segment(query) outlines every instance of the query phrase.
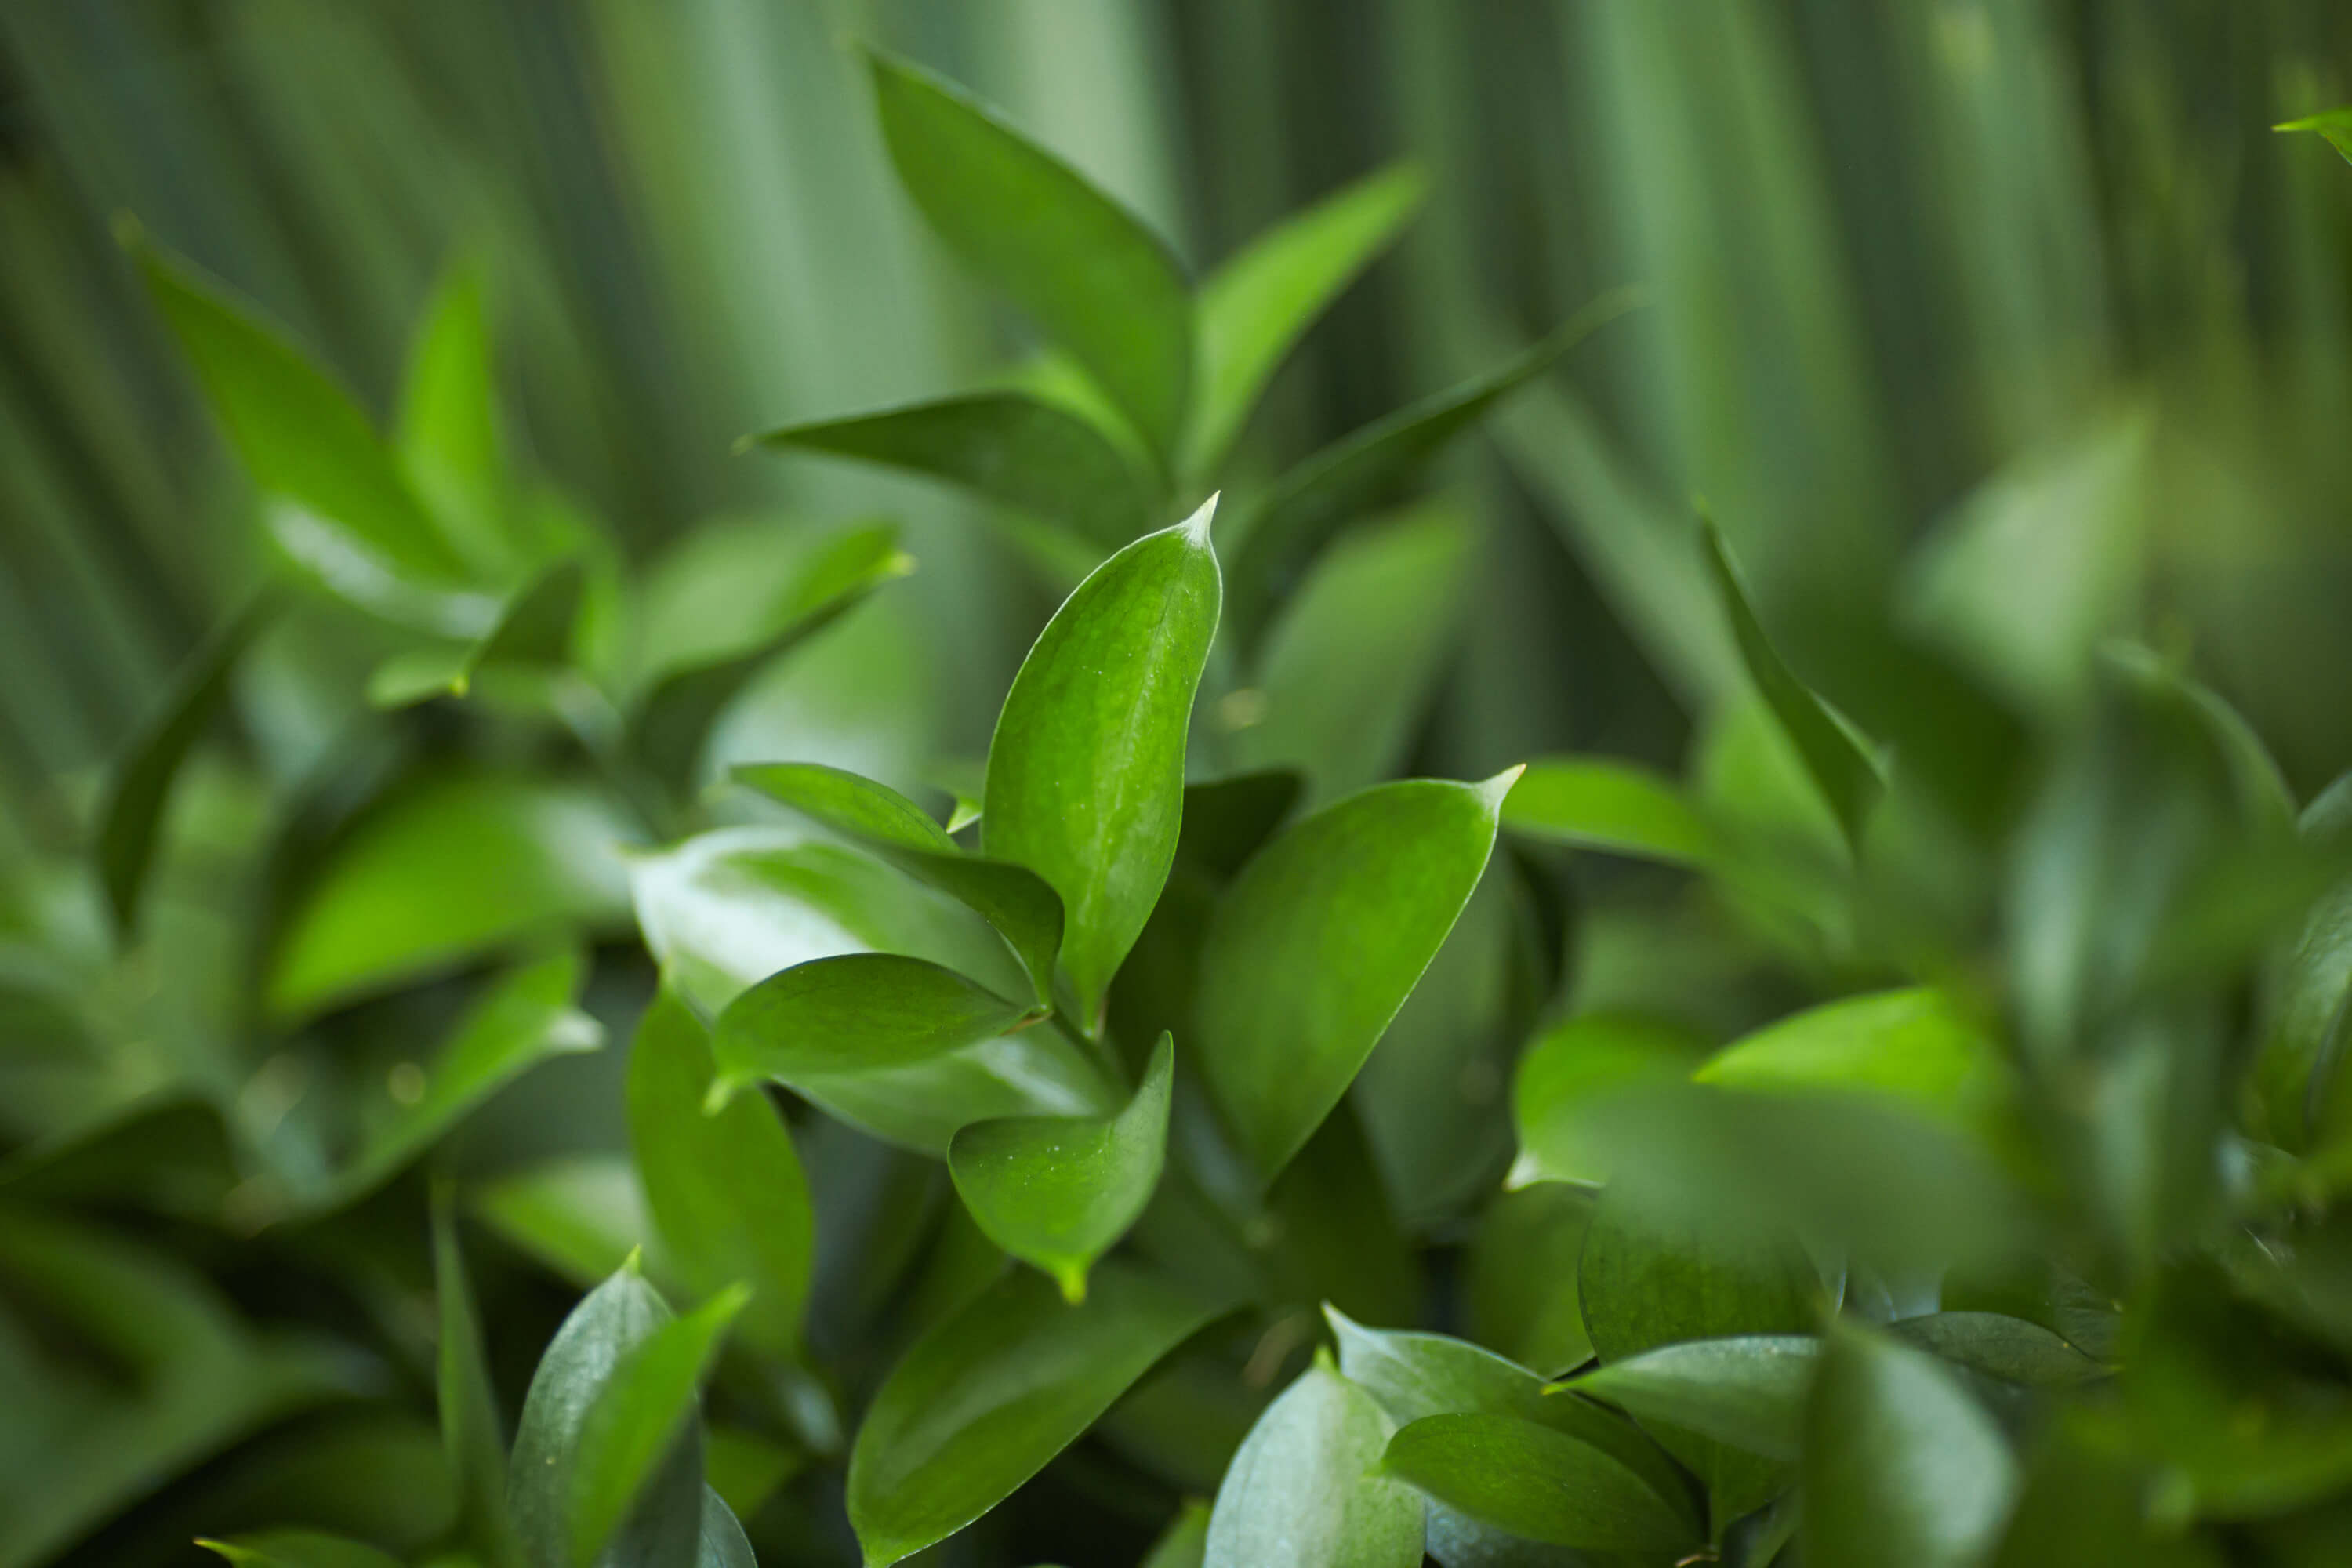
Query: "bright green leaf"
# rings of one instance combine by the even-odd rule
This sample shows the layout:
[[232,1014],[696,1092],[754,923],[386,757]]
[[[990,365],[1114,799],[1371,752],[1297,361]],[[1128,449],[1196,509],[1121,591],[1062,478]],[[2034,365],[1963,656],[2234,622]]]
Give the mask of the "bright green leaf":
[[2273,130],[2282,132],[2312,132],[2323,137],[2351,163],[2352,161],[2352,109],[2339,109],[2278,124]]
[[945,966],[896,954],[853,952],[797,965],[755,985],[730,1004],[717,1024],[712,1045],[723,1082],[740,1084],[763,1077],[790,1084],[807,1077],[867,1071],[921,1062],[1034,1023],[1041,1011],[995,994]]
[[708,1296],[739,1280],[753,1289],[742,1321],[745,1338],[770,1356],[796,1356],[812,1268],[814,1221],[806,1179],[790,1133],[773,1105],[761,1093],[737,1095],[715,1114],[705,1114],[705,1101],[717,1077],[709,1033],[685,1005],[666,989],[658,992],[640,1022],[629,1055],[626,1098],[631,1146],[666,1261],[696,1293]]
[[1792,1460],[1799,1457],[1804,1406],[1819,1351],[1819,1341],[1808,1335],[1748,1335],[1669,1343],[1611,1363],[1558,1386],[1612,1403],[1643,1420],[1661,1422],[1771,1459]]
[[1600,1551],[1662,1552],[1690,1548],[1701,1539],[1685,1499],[1663,1495],[1604,1451],[1550,1426],[1513,1415],[1477,1413],[1433,1415],[1408,1424],[1390,1441],[1381,1459],[1381,1473],[1402,1480],[1472,1520],[1509,1534],[1560,1546]]
[[778,763],[737,767],[732,777],[848,837],[910,876],[959,900],[991,923],[1022,958],[1039,1002],[1050,1001],[1054,968],[1061,942],[1064,912],[1058,896],[1035,873],[1021,867],[969,854],[912,802],[884,785],[844,771],[812,763]]
[[468,1188],[468,1205],[477,1217],[522,1252],[572,1284],[584,1289],[609,1277],[652,1238],[651,1222],[635,1166],[625,1154],[582,1155],[547,1162]]
[[415,494],[427,503],[447,538],[476,567],[500,573],[520,563],[508,527],[508,466],[499,415],[484,274],[479,264],[462,261],[446,268],[411,335],[394,431],[395,455]]
[[1204,478],[1216,474],[1275,373],[1306,332],[1366,268],[1391,245],[1422,203],[1426,183],[1417,169],[1401,163],[1356,181],[1257,237],[1204,280],[1199,295],[1200,384],[1185,471]]
[[1864,741],[1787,667],[1763,628],[1730,559],[1720,531],[1710,519],[1703,528],[1706,556],[1723,610],[1749,677],[1803,762],[1808,773],[1842,826],[1851,845],[1859,845],[1866,820],[1883,788],[1881,764]]
[[568,658],[587,586],[584,568],[575,560],[554,564],[514,595],[500,611],[496,624],[483,637],[469,645],[434,645],[393,657],[376,668],[368,683],[369,702],[379,708],[398,708],[441,696],[466,696],[477,676],[487,670],[511,668],[538,672],[560,669]]
[[[613,1540],[646,1488],[673,1469],[668,1457],[698,1422],[699,1393],[731,1323],[749,1296],[740,1285],[723,1291],[691,1314],[662,1324],[621,1353],[582,1419],[571,1466],[566,1517],[572,1568],[590,1568]],[[698,1492],[702,1493],[698,1448],[694,1466]],[[702,1509],[697,1508],[697,1540]]]
[[1509,1178],[1515,1187],[1549,1180],[1600,1184],[1611,1174],[1598,1126],[1612,1114],[1612,1100],[1632,1088],[1680,1079],[1700,1058],[1705,1044],[1683,1029],[1654,1020],[1588,1014],[1561,1020],[1538,1036],[1521,1057],[1514,1080],[1513,1110],[1521,1152]]
[[1694,867],[1706,867],[1717,852],[1708,826],[1675,784],[1637,765],[1600,758],[1558,757],[1531,762],[1503,805],[1503,826],[1528,838]]
[[1095,1422],[1145,1371],[1221,1311],[1113,1262],[1097,1269],[1085,1304],[1067,1305],[1042,1275],[1015,1269],[934,1328],[907,1352],[878,1390],[855,1441],[848,1477],[848,1511],[869,1566],[882,1568],[961,1529],[995,1506]]
[[870,60],[885,141],[903,186],[947,247],[979,276],[1009,297],[1087,369],[1164,457],[1173,452],[1186,414],[1194,354],[1192,294],[1186,278],[1165,245],[1129,212],[961,89],[920,67],[877,54]]
[[1007,507],[1066,527],[1104,550],[1117,549],[1135,537],[1150,517],[1152,489],[1120,450],[1086,421],[1054,405],[1017,392],[983,392],[903,406],[852,417],[799,424],[764,432],[753,438],[761,445],[856,458],[940,479]]
[[1216,906],[1202,951],[1198,1016],[1203,1072],[1215,1101],[1249,1165],[1263,1181],[1276,1175],[1338,1102],[1454,925],[1482,874],[1495,838],[1497,808],[1517,771],[1478,785],[1418,779],[1377,786],[1330,805],[1282,833],[1253,858]]
[[1898,1563],[1921,1568],[1955,1568],[1977,1563],[1997,1536],[2015,1490],[2015,1466],[1997,1426],[1934,1358],[1857,1328],[1838,1326],[1829,1336],[1807,1409],[1804,1426],[1802,1544],[1807,1562],[1822,1563]]
[[1203,1559],[1204,1568],[1315,1568],[1344,1563],[1353,1568],[1416,1568],[1423,1553],[1423,1511],[1413,1493],[1374,1472],[1393,1426],[1372,1398],[1319,1359],[1263,1413],[1231,1462],[1214,1501]]
[[955,1186],[978,1225],[1000,1247],[1054,1276],[1071,1302],[1084,1300],[1087,1269],[1136,1221],[1156,1189],[1165,1158],[1173,1076],[1173,1040],[1162,1034],[1137,1093],[1118,1115],[1108,1118],[1029,1117],[973,1122],[959,1130],[949,1148],[949,1166]]
[[1790,1016],[1729,1045],[1696,1068],[1695,1079],[1744,1091],[1830,1090],[1886,1095],[1949,1122],[1990,1130],[2008,1106],[2011,1078],[2000,1045],[1943,993],[1923,987],[1845,998]]
[[1086,1028],[1098,1028],[1105,993],[1159,900],[1173,858],[1181,826],[1186,738],[1192,703],[1218,621],[1222,587],[1208,531],[1214,498],[1185,522],[1139,539],[1107,561],[1062,605],[1026,656],[1009,692],[991,742],[982,832],[987,852],[1034,869],[1061,895],[1066,916],[1062,954]]
[[367,1543],[316,1531],[289,1530],[221,1540],[200,1538],[196,1544],[243,1568],[402,1568],[399,1560]]

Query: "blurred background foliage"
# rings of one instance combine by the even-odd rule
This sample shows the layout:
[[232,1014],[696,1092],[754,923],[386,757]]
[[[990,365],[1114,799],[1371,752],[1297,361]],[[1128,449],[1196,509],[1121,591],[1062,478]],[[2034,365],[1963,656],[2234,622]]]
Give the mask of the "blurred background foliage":
[[[156,1266],[213,1276],[173,1335],[186,1423],[118,1474],[96,1466],[0,1531],[0,1563],[162,1561],[206,1527],[310,1515],[395,1545],[434,1535],[429,1297],[415,1192],[362,1200],[332,1226],[288,1225],[283,1194],[173,1184],[171,1204],[32,1155],[159,1083],[210,1082],[247,1140],[299,1142],[310,1074],[377,1079],[450,1026],[465,994],[431,988],[336,1015],[330,1052],[239,1026],[231,880],[290,885],[352,804],[453,752],[495,768],[502,743],[427,710],[388,722],[360,697],[390,643],[306,606],[269,628],[239,675],[234,744],[206,752],[176,800],[149,946],[105,975],[100,1005],[131,1042],[97,1081],[66,1058],[47,952],[108,953],[103,910],[79,863],[109,764],[260,575],[256,504],[109,229],[118,213],[263,303],[384,415],[429,291],[455,258],[485,279],[517,464],[646,563],[711,517],[808,537],[858,519],[897,519],[919,571],[758,682],[719,734],[718,757],[824,759],[916,788],[980,754],[1009,675],[1060,586],[971,503],[924,484],[823,459],[732,453],[741,432],[914,398],[981,380],[1022,340],[925,234],[887,171],[852,40],[881,42],[967,82],[1167,234],[1198,275],[1282,215],[1401,156],[1429,176],[1421,219],[1314,333],[1246,437],[1238,468],[1260,478],[1381,413],[1492,363],[1612,286],[1638,284],[1647,303],[1514,401],[1448,461],[1440,528],[1411,515],[1353,592],[1377,606],[1372,723],[1346,717],[1310,650],[1212,710],[1237,763],[1301,763],[1318,795],[1402,770],[1473,778],[1545,752],[1601,752],[1678,771],[1740,681],[1694,540],[1693,497],[1720,516],[1764,616],[1801,675],[1870,730],[1916,741],[1882,664],[1878,606],[1912,606],[2022,710],[2063,701],[2090,645],[2124,631],[2190,662],[2260,731],[2301,799],[2352,763],[2352,178],[2325,144],[2266,128],[2346,98],[2352,14],[2329,0],[1730,0],[1444,5],[1432,0],[815,2],[16,0],[0,19],[0,950],[11,981],[0,1124],[21,1196],[60,1180],[173,1251],[91,1255],[29,1215],[0,1225],[0,1264],[73,1255],[78,1305],[26,1308],[0,1342],[0,1470],[34,1478],[46,1326],[150,1291]],[[1579,942],[1579,1012],[1672,995],[1689,1028],[1722,1038],[1833,984],[1758,967],[1685,903],[1643,900],[1645,873],[1601,864]],[[846,1342],[941,1222],[937,1173],[819,1123],[810,1154],[824,1222],[814,1336]],[[488,1177],[625,1146],[609,1052],[536,1072],[467,1128],[456,1163]],[[545,1188],[506,1187],[498,1199],[555,1268],[486,1268],[494,1359],[525,1367],[607,1240],[529,1221]],[[1433,1240],[1509,1150],[1493,1118],[1424,1151],[1398,1193]],[[1417,1007],[1504,1014],[1515,961],[1504,938],[1449,947]],[[1543,1305],[1477,1289],[1538,1186],[1458,1259],[1488,1330],[1546,1345]],[[580,1006],[625,1028],[645,981],[626,960],[594,965]],[[1386,1049],[1362,1115],[1386,1159],[1380,1109],[1413,1095],[1414,1056]],[[1696,773],[1742,776],[1737,725],[1718,725]],[[616,871],[589,867],[574,897],[626,913]],[[142,1125],[147,1169],[205,1131]],[[1486,1091],[1498,1114],[1513,1038],[1500,1023]],[[1491,891],[1464,930],[1515,929]]]

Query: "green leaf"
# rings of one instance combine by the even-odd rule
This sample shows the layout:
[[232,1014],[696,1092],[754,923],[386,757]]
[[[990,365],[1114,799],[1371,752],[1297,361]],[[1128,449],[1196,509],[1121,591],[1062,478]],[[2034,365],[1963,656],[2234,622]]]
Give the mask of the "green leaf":
[[726,707],[764,666],[830,626],[883,585],[911,572],[914,561],[899,548],[895,527],[879,525],[845,530],[794,556],[790,576],[763,593],[756,618],[724,639],[667,647],[630,706],[626,743],[630,755],[672,789],[685,789],[699,763],[710,730]]
[[2103,1377],[2109,1370],[2041,1324],[1990,1311],[1954,1310],[1900,1320],[1887,1325],[1887,1331],[1897,1339],[1984,1375],[2030,1388],[2066,1389]]
[[754,1291],[742,1316],[745,1339],[770,1355],[789,1359],[797,1356],[813,1264],[814,1218],[802,1163],[782,1119],[764,1094],[738,1094],[714,1115],[703,1109],[717,1075],[709,1034],[687,1005],[664,987],[641,1019],[629,1055],[626,1093],[630,1143],[667,1263],[695,1293],[708,1296],[739,1280]]
[[1591,1345],[1584,1328],[1577,1288],[1578,1265],[1595,1196],[1583,1188],[1548,1183],[1496,1194],[1480,1218],[1468,1251],[1465,1300],[1467,1331],[1472,1338],[1517,1363],[1557,1376],[1591,1359]]
[[517,964],[491,982],[454,1026],[413,1098],[386,1100],[352,1159],[314,1192],[299,1194],[299,1206],[312,1215],[339,1207],[373,1191],[428,1148],[471,1111],[533,1066],[553,1056],[593,1051],[603,1044],[602,1026],[573,1005],[588,970],[582,954],[565,950]]
[[1310,327],[1368,266],[1391,246],[1421,205],[1427,182],[1412,165],[1399,163],[1348,185],[1257,237],[1203,281],[1198,297],[1201,379],[1184,470],[1195,476],[1213,476],[1219,470],[1273,375]]
[[1776,1461],[1798,1458],[1805,1403],[1819,1352],[1819,1341],[1808,1335],[1748,1335],[1667,1343],[1601,1367],[1557,1386],[1611,1403],[1643,1420],[1660,1422]]
[[[2336,1104],[2352,1087],[2342,1066],[2347,1016],[2352,1014],[2352,876],[2347,876],[2312,902],[2284,956],[2266,978],[2267,1028],[2252,1080],[2260,1115],[2256,1134],[2292,1152],[2301,1152],[2352,1128],[2352,1105]],[[2352,774],[2346,774],[2319,794],[2303,814],[2297,827],[2300,840],[2315,847],[2352,840]]]
[[1531,762],[1504,804],[1501,820],[1505,828],[1528,838],[1703,868],[1716,858],[1717,847],[1705,821],[1675,784],[1639,765],[1596,758],[1556,757]]
[[1091,425],[1063,408],[1019,392],[999,391],[971,394],[849,417],[785,426],[752,437],[761,446],[846,457],[937,478],[1019,511],[1066,527],[1105,551],[1116,549],[1133,539],[1150,518],[1154,498],[1151,487],[1123,453]]
[[[587,1429],[632,1355],[674,1319],[667,1306],[637,1272],[635,1258],[584,1299],[562,1325],[543,1353],[526,1395],[509,1470],[509,1509],[534,1568],[574,1568],[571,1537],[576,1472],[583,1460]],[[663,1468],[645,1489],[603,1560],[605,1568],[684,1568],[692,1563],[699,1538],[703,1489],[698,1436],[689,1426],[686,1439],[670,1447]]]
[[395,455],[415,493],[425,501],[451,542],[476,567],[503,572],[521,563],[508,527],[508,466],[499,415],[484,275],[478,262],[461,261],[446,268],[411,336],[394,432]]
[[1478,540],[1475,520],[1455,504],[1441,501],[1353,531],[1317,561],[1265,638],[1255,685],[1231,694],[1212,711],[1233,734],[1231,752],[1237,763],[1251,769],[1296,766],[1313,781],[1316,805],[1393,776],[1400,771],[1456,644]]
[[1203,1568],[1314,1568],[1344,1563],[1351,1568],[1417,1568],[1423,1552],[1423,1511],[1413,1493],[1380,1476],[1374,1468],[1393,1427],[1373,1399],[1319,1358],[1266,1408],[1234,1455],[1217,1493],[1207,1537]]
[[1194,354],[1192,294],[1184,273],[1163,242],[1129,213],[960,88],[920,68],[877,53],[871,58],[877,108],[887,145],[902,184],[939,237],[965,265],[1012,300],[1085,366],[1164,458],[1173,452],[1186,416]]
[[1202,952],[1197,1009],[1205,1080],[1247,1163],[1261,1181],[1271,1181],[1338,1102],[1454,925],[1481,876],[1494,842],[1498,805],[1517,770],[1478,785],[1413,779],[1368,789],[1318,812],[1278,836],[1252,858],[1215,907]]
[[505,1568],[520,1561],[520,1547],[508,1514],[506,1451],[495,1391],[489,1378],[480,1324],[457,1239],[448,1188],[440,1186],[434,1195],[433,1229],[436,1301],[438,1310],[437,1391],[443,1447],[457,1490],[459,1536],[491,1568]]
[[393,657],[373,671],[368,687],[368,701],[380,709],[395,709],[438,697],[467,695],[476,678],[485,670],[509,668],[538,672],[560,669],[570,657],[573,631],[586,592],[585,569],[575,560],[553,565],[514,595],[500,611],[497,623],[484,637],[468,646],[435,645]]
[[1254,647],[1306,565],[1341,531],[1362,519],[1386,490],[1404,484],[1507,396],[1537,377],[1598,328],[1633,307],[1635,297],[1620,291],[1594,301],[1546,338],[1492,371],[1393,413],[1337,441],[1288,470],[1253,510],[1230,521],[1228,535],[1239,541],[1230,554],[1230,588],[1235,627],[1247,647]]
[[2352,163],[2352,109],[2339,109],[2274,125],[2273,130],[2280,132],[2315,132]]
[[1223,1310],[1183,1296],[1145,1275],[1112,1262],[1097,1268],[1086,1303],[1066,1304],[1043,1275],[1014,1269],[935,1327],[905,1354],[877,1393],[854,1444],[848,1476],[848,1510],[869,1568],[882,1568],[960,1530],[998,1504],[1096,1421],[1150,1366]]
[[632,831],[604,795],[584,787],[495,773],[458,772],[430,776],[385,798],[352,826],[299,895],[268,966],[264,994],[268,1011],[279,1020],[297,1021],[335,1005],[452,969],[554,926],[578,925],[602,931],[626,918],[627,881],[618,850]]
[[1139,1568],[1203,1568],[1211,1511],[1210,1505],[1197,1500],[1187,1500],[1180,1512],[1154,1542]]
[[1051,1002],[1054,968],[1062,939],[1063,911],[1059,898],[1043,879],[1025,868],[969,854],[912,802],[882,784],[845,771],[813,763],[779,763],[737,767],[734,779],[793,808],[869,850],[905,873],[959,900],[997,930],[1024,963],[1039,1003]]
[[266,597],[252,604],[193,655],[175,677],[171,693],[134,736],[112,773],[98,816],[97,857],[101,882],[118,931],[127,937],[137,931],[140,901],[166,806],[182,764],[231,696],[231,678],[243,653],[268,620],[272,605]]
[[1218,623],[1222,586],[1208,532],[1213,498],[1184,522],[1147,536],[1113,555],[1066,600],[1025,657],[1000,714],[990,749],[982,832],[987,852],[1034,869],[1060,894],[1067,917],[1061,952],[1085,1028],[1099,1029],[1105,994],[1160,897],[1174,856],[1181,826],[1186,738],[1194,696]]
[[194,1543],[243,1568],[402,1568],[399,1560],[364,1542],[317,1531],[289,1530],[223,1540],[201,1538]]
[[1719,530],[1710,519],[1704,521],[1703,537],[1706,561],[1747,671],[1846,834],[1849,845],[1859,846],[1867,818],[1884,786],[1883,773],[1877,759],[1849,726],[1790,671],[1764,631],[1729,557]]
[[1924,1568],[1955,1568],[1977,1563],[1998,1536],[2016,1489],[2014,1464],[1997,1427],[1934,1358],[1857,1328],[1837,1326],[1828,1337],[1806,1413],[1804,1430],[1802,1545],[1806,1562],[1825,1564],[1886,1561]]
[[695,1568],[758,1568],[757,1561],[744,1529],[731,1509],[714,1489],[706,1488],[699,1548]]
[[[646,1487],[674,1468],[667,1458],[697,1424],[699,1393],[733,1320],[749,1298],[746,1287],[730,1288],[688,1316],[662,1324],[621,1354],[583,1417],[572,1462],[566,1515],[572,1568],[587,1568],[598,1560]],[[698,1502],[703,1496],[698,1449],[693,1465]],[[697,1540],[702,1510],[697,1507]]]
[[1692,1076],[1697,1080],[1744,1090],[1838,1090],[1885,1095],[1952,1123],[1990,1129],[2009,1105],[2011,1077],[2000,1045],[1943,993],[1927,987],[1845,998],[1793,1015],[1731,1044],[1699,1066]]
[[957,1131],[947,1155],[954,1184],[981,1229],[1005,1252],[1034,1265],[1057,1280],[1066,1300],[1084,1300],[1087,1269],[1136,1222],[1157,1187],[1166,1152],[1173,1075],[1173,1040],[1163,1032],[1150,1058],[1142,1083],[1124,1110],[1110,1118],[1027,1117],[973,1122]]
[[271,536],[289,560],[329,592],[389,620],[446,636],[473,636],[486,629],[496,613],[496,599],[478,585],[420,505],[369,419],[348,391],[226,289],[132,234],[129,247],[149,292],[188,359],[233,445],[259,489],[272,500],[266,518]]
[[576,1156],[546,1162],[469,1188],[469,1208],[480,1220],[525,1254],[576,1287],[588,1289],[620,1268],[629,1255],[652,1240],[651,1223],[635,1169],[626,1155],[615,1153]]
[[[1579,1270],[1580,1297],[1591,1342],[1605,1366],[1664,1344],[1730,1336],[1811,1334],[1818,1328],[1823,1302],[1818,1272],[1792,1238],[1729,1226],[1688,1205],[1620,1184],[1605,1193],[1588,1231]],[[1644,1422],[1651,1434],[1700,1477],[1707,1490],[1715,1532],[1784,1489],[1784,1467],[1667,1424]]]
[[1550,1544],[1587,1550],[1658,1552],[1688,1549],[1702,1539],[1687,1506],[1660,1493],[1606,1452],[1555,1428],[1514,1415],[1476,1413],[1431,1415],[1404,1426],[1388,1443],[1380,1472],[1401,1479],[1470,1519],[1507,1533]]
[[1599,1185],[1612,1174],[1599,1126],[1614,1113],[1617,1098],[1633,1088],[1680,1079],[1701,1058],[1705,1044],[1679,1027],[1648,1019],[1588,1014],[1561,1020],[1537,1037],[1521,1058],[1513,1085],[1513,1112],[1521,1152],[1509,1177],[1514,1187],[1548,1180]]
[[716,1026],[713,1046],[722,1082],[736,1086],[766,1077],[789,1085],[806,1077],[872,1070],[918,1063],[1035,1022],[1044,1010],[1005,999],[942,965],[891,953],[851,953],[796,965],[752,987],[728,1005]]

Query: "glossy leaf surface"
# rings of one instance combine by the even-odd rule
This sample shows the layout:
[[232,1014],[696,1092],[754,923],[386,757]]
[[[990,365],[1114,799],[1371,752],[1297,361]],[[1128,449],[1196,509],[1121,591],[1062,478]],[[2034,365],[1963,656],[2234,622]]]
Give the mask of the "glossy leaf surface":
[[1643,1419],[1660,1422],[1779,1461],[1798,1458],[1805,1400],[1818,1355],[1819,1342],[1811,1336],[1757,1335],[1672,1342],[1611,1363],[1570,1381],[1563,1387],[1613,1404]]
[[[730,1323],[744,1304],[748,1291],[738,1286],[721,1293],[693,1312],[660,1325],[623,1352],[583,1415],[571,1468],[566,1518],[572,1568],[586,1568],[597,1562],[649,1482],[667,1490],[670,1471],[682,1468],[671,1457],[683,1444],[693,1453],[698,1506],[702,1502],[699,1445],[689,1436],[698,1418],[699,1391]],[[703,1508],[696,1507],[696,1541],[700,1541]],[[656,1506],[667,1506],[667,1497],[656,1497]]]
[[716,1026],[713,1047],[722,1081],[739,1085],[764,1076],[789,1084],[807,1078],[908,1067],[1004,1034],[1036,1018],[1028,1005],[1004,999],[941,965],[890,953],[852,953],[797,965],[751,988],[729,1005]]
[[1594,1550],[1661,1552],[1695,1545],[1700,1535],[1686,1508],[1663,1496],[1606,1453],[1552,1427],[1510,1415],[1454,1414],[1425,1417],[1401,1428],[1381,1457],[1381,1473],[1399,1479],[1475,1521],[1519,1537],[1562,1546]]
[[1311,1568],[1342,1562],[1366,1568],[1414,1568],[1422,1557],[1423,1522],[1422,1504],[1409,1489],[1376,1473],[1381,1454],[1393,1427],[1369,1394],[1319,1360],[1267,1407],[1236,1452],[1218,1489],[1207,1533],[1203,1568]]

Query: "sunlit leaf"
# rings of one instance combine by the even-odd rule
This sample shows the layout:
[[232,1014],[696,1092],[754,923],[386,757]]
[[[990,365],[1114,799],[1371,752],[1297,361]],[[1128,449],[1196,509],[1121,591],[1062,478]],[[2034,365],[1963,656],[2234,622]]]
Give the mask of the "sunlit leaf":
[[1633,764],[1596,758],[1558,757],[1533,761],[1503,804],[1502,823],[1507,829],[1528,838],[1683,865],[1705,867],[1717,854],[1713,837],[1705,821],[1675,784]]

